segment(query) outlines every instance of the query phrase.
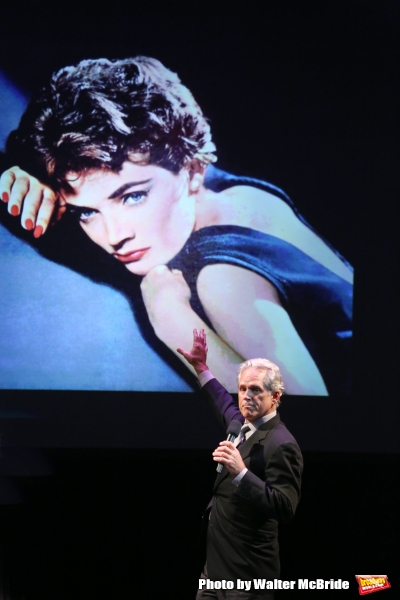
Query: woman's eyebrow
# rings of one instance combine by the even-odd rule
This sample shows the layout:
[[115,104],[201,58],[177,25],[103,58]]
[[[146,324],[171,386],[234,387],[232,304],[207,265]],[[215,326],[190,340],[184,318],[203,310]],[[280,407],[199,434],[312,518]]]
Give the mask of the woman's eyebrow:
[[141,181],[139,181],[129,182],[123,185],[113,192],[108,198],[109,199],[114,199],[120,196],[127,190],[132,187],[140,185],[145,184],[151,181],[151,177],[149,179]]

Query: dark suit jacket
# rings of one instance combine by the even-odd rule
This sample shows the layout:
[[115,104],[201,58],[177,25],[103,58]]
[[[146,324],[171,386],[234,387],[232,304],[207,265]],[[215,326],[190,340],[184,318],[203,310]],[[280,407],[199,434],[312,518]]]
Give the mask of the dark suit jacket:
[[[241,455],[248,470],[237,487],[232,482],[233,478],[225,468],[217,477],[215,483],[207,536],[207,559],[208,575],[211,580],[234,580],[238,578],[248,580],[255,578],[270,579],[279,578],[278,522],[290,520],[295,512],[300,496],[301,475],[303,466],[302,456],[297,442],[284,425],[277,415],[259,428],[239,449]],[[206,384],[203,389],[222,424],[227,427],[232,419],[244,420],[236,404],[228,392],[221,386],[217,380],[213,379]]]

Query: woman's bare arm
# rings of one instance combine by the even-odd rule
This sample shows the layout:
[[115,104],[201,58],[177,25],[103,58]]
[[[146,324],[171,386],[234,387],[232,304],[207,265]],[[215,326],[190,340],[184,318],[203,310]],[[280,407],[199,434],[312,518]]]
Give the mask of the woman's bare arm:
[[206,335],[209,354],[207,365],[213,374],[228,391],[237,393],[237,367],[244,360],[242,356],[236,352],[202,321],[190,306],[190,290],[180,271],[175,270],[171,271],[167,266],[160,266],[153,269],[143,280],[141,286],[143,298],[150,321],[157,335],[182,361],[193,373],[195,371],[176,348],[190,348],[193,342],[192,329],[203,330]]
[[256,357],[266,357],[279,365],[287,392],[293,394],[327,395],[327,389],[316,364],[296,330],[288,314],[281,305],[276,288],[262,277],[250,271],[233,265],[219,264],[205,267],[200,273],[197,284],[200,300],[219,337],[239,355],[247,358]]

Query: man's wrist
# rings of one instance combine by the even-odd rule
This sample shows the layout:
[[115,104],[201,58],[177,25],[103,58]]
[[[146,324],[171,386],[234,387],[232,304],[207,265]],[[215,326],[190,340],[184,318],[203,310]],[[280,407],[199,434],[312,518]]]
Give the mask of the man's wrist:
[[204,387],[208,381],[215,378],[213,374],[208,370],[206,370],[198,374],[198,380],[200,387]]
[[202,364],[194,365],[193,366],[198,376],[202,373],[210,370],[206,363],[200,363]]
[[238,486],[241,481],[248,470],[247,467],[244,466],[244,468],[242,470],[232,481],[233,485]]

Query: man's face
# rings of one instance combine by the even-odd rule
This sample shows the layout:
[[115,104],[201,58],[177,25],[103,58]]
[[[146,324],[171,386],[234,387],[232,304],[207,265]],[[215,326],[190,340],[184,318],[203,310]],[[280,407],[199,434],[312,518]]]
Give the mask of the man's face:
[[242,372],[240,377],[238,394],[239,400],[239,408],[246,421],[252,422],[272,412],[276,409],[276,402],[279,400],[280,392],[276,392],[272,394],[264,388],[263,383],[265,376],[265,371],[251,367]]

